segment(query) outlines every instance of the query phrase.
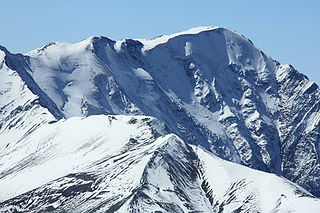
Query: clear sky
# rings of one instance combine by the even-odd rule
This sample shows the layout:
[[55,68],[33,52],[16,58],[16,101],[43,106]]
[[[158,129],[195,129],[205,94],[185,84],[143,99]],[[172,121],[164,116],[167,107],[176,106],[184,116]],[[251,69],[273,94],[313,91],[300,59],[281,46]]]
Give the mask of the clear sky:
[[311,80],[316,82],[320,85],[320,26],[320,0],[224,0],[160,0],[156,1],[148,0],[27,0],[0,0],[0,43],[13,53],[20,52],[24,53],[42,46],[51,41],[62,41],[74,43],[93,35],[103,35],[115,40],[126,38],[151,38],[163,34],[169,34],[182,31],[196,26],[224,26],[237,31],[250,39],[261,49],[266,53],[282,63],[288,63],[293,65],[301,72],[309,76]]

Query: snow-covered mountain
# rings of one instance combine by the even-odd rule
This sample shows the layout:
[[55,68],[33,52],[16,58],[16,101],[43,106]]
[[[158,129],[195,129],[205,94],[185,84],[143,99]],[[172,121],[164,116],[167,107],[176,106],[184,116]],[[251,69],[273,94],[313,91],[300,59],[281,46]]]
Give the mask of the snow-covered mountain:
[[[87,212],[120,210],[124,212],[131,211],[178,211],[230,212],[234,211],[265,212],[304,208],[308,206],[320,207],[319,201],[310,195],[320,196],[320,91],[318,86],[290,65],[282,65],[255,47],[251,41],[238,33],[219,27],[201,27],[180,33],[148,39],[129,39],[114,41],[105,37],[92,37],[76,44],[54,42],[24,55],[11,53],[0,46],[0,200],[2,209],[15,209],[19,211],[43,211],[74,211],[74,205]],[[285,177],[303,187],[307,192],[283,178],[244,167],[239,164]]]
[[151,117],[139,116],[113,116],[97,115],[86,118],[78,117],[43,125],[23,139],[15,146],[8,147],[2,154],[0,160],[2,167],[2,175],[0,182],[2,192],[0,199],[5,201],[0,204],[0,211],[17,212],[115,212],[258,212],[277,212],[292,211],[303,212],[307,206],[310,212],[319,212],[320,200],[315,198],[306,191],[289,181],[275,175],[262,172],[223,160],[204,150],[187,144],[174,134],[168,134],[165,125]]

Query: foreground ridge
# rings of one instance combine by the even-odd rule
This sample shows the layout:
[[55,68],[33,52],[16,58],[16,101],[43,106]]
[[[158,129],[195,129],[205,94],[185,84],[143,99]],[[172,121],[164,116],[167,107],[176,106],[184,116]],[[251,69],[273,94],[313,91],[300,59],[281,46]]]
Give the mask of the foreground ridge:
[[[316,212],[320,201],[298,186],[280,177],[255,170],[233,163],[227,162],[200,148],[188,145],[174,134],[168,134],[164,125],[151,117],[113,116],[98,115],[85,118],[72,118],[51,124],[44,125],[21,141],[19,147],[7,152],[20,156],[19,153],[28,153],[29,158],[21,158],[9,159],[5,156],[1,157],[1,162],[6,162],[5,172],[6,176],[0,180],[2,188],[0,207],[0,211],[17,212],[44,212],[48,211],[61,212],[134,212],[138,211],[147,212],[159,211],[164,212],[187,212],[191,211],[212,212],[231,212],[235,211],[244,212],[301,211],[307,207],[310,212]],[[77,135],[71,134],[78,131]],[[38,141],[40,135],[42,139]]]

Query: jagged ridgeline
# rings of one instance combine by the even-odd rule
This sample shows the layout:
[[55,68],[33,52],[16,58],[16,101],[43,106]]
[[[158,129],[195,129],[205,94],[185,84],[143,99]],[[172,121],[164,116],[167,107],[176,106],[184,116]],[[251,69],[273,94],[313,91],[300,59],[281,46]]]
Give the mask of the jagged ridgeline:
[[320,183],[319,157],[320,153],[320,88],[290,65],[281,64],[262,52],[247,38],[226,28],[214,27],[201,27],[177,34],[160,36],[153,39],[127,39],[116,41],[103,37],[92,37],[75,44],[54,42],[26,54],[13,54],[0,45],[0,210],[6,211],[31,212],[51,211],[62,212],[139,212],[186,212],[190,211],[215,212],[252,212],[303,211],[307,208],[319,209]]

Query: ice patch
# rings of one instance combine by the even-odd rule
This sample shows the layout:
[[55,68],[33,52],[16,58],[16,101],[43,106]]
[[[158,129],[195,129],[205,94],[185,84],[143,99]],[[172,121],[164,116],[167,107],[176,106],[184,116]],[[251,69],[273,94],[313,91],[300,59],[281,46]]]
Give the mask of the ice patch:
[[118,54],[119,53],[121,52],[121,46],[124,41],[125,40],[119,40],[121,41],[116,41],[116,43],[114,44],[114,48]]
[[185,47],[185,55],[186,57],[191,55],[192,53],[192,43],[190,42],[186,42]]
[[318,112],[313,112],[309,117],[307,121],[307,125],[305,126],[307,126],[305,130],[306,133],[309,133],[310,132],[317,127],[320,123],[320,116]]
[[195,69],[196,65],[194,63],[190,63],[189,68],[190,69]]
[[153,79],[149,73],[142,68],[136,68],[138,69],[133,69],[133,70],[136,75],[137,76],[142,79],[147,80],[151,80]]

